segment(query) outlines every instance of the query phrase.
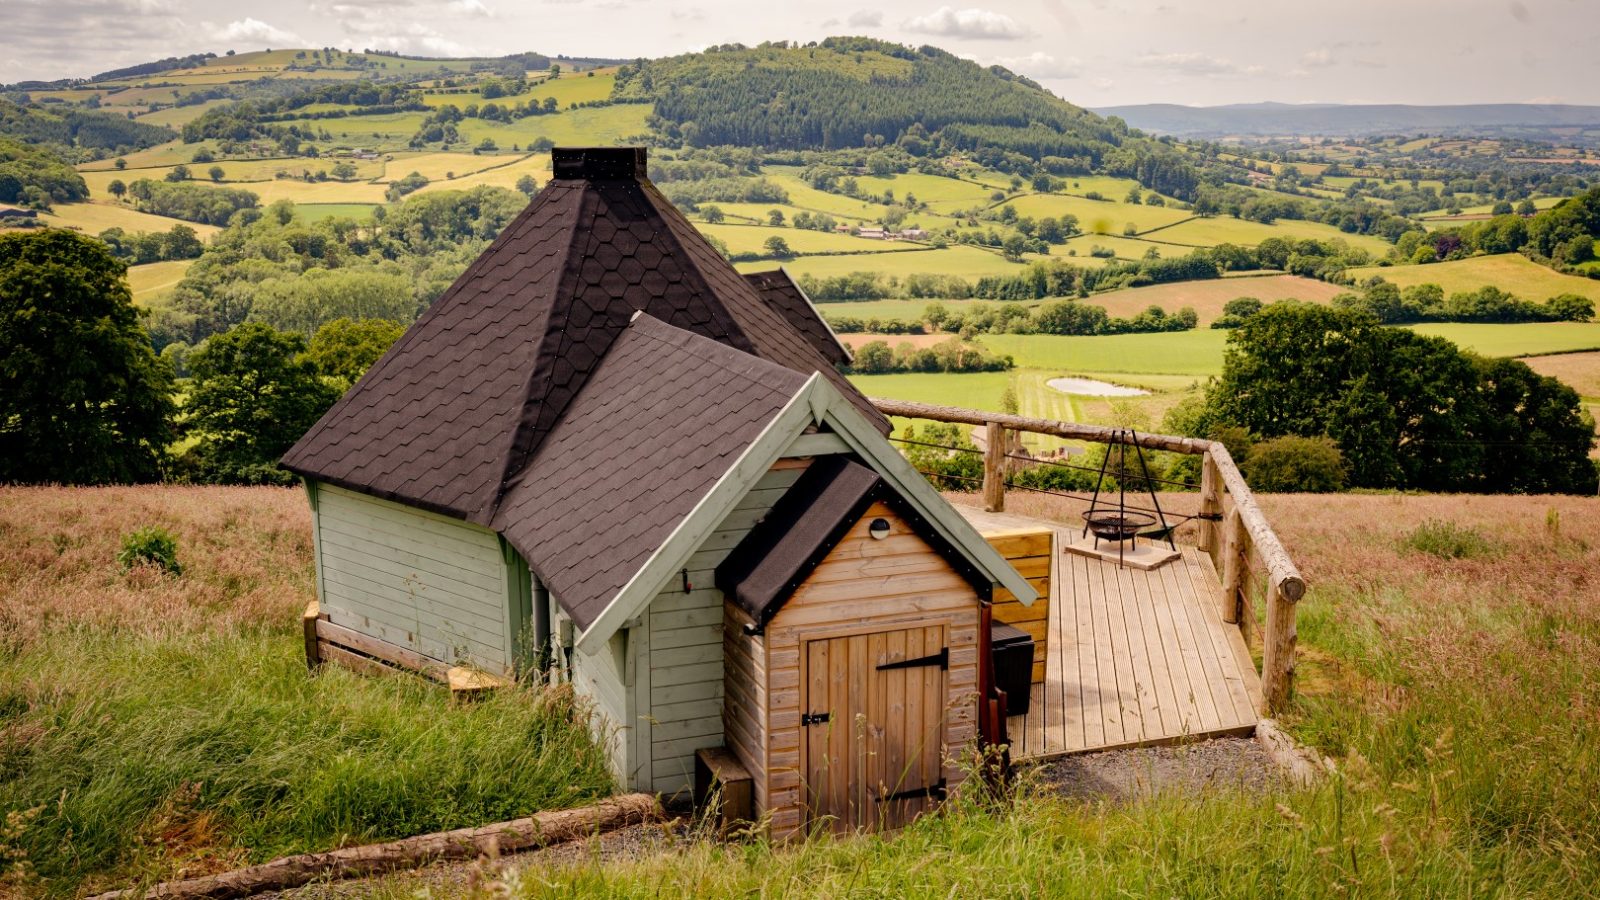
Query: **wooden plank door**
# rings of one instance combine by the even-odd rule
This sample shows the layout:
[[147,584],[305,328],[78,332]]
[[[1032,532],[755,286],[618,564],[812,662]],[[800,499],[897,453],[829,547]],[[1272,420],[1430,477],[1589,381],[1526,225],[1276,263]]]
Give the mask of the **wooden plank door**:
[[900,828],[943,796],[943,761],[948,643],[944,625],[805,641],[807,670],[802,724],[807,752],[805,789],[809,824],[820,824],[836,832]]

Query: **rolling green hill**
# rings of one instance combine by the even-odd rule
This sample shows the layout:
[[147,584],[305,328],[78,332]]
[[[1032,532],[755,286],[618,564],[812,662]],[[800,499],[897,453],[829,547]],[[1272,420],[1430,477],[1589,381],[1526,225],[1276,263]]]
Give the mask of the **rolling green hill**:
[[1061,174],[1098,172],[1135,177],[1149,187],[1181,198],[1192,195],[1199,175],[1181,155],[1108,119],[1061,100],[1032,81],[996,66],[986,68],[934,47],[913,48],[866,38],[840,37],[807,47],[781,42],[750,48],[733,45],[621,67],[615,97],[655,99],[657,120],[668,133],[694,146],[739,145],[791,150],[830,149],[895,144],[914,156],[965,150],[981,158],[1014,154],[1058,168]]

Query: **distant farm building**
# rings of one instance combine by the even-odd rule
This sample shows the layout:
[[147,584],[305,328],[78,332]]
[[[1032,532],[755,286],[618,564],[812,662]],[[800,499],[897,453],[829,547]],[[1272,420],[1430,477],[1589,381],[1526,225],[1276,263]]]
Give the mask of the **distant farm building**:
[[964,775],[957,761],[978,742],[989,603],[1031,604],[1037,592],[886,440],[890,423],[835,368],[849,355],[786,272],[740,275],[647,179],[643,149],[556,149],[551,182],[398,342],[283,458],[305,481],[312,507],[319,605],[308,613],[307,654],[363,667],[400,663],[469,687],[538,672],[568,683],[591,701],[620,786],[678,795],[692,787],[697,770],[742,783],[779,837],[825,822],[841,828],[896,826],[935,802]]

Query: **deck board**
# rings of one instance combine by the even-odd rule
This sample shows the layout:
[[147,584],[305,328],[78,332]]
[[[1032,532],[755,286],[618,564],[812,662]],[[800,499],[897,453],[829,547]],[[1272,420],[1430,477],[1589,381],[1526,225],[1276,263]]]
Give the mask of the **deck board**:
[[1198,549],[1180,544],[1183,558],[1149,572],[1061,551],[1076,533],[1055,523],[958,507],[981,531],[1033,527],[1055,527],[1058,546],[1053,560],[1044,683],[1033,686],[1029,715],[1013,717],[1008,723],[1015,759],[1031,759],[1247,731],[1255,726],[1261,693],[1259,675],[1239,627],[1222,622],[1217,600],[1221,584],[1209,559]]

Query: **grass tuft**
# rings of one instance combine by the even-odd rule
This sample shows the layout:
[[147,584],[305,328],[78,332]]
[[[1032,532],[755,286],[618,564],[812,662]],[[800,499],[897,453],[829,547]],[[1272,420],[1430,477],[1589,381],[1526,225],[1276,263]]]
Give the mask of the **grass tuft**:
[[1447,520],[1431,519],[1422,523],[1405,535],[1402,544],[1406,549],[1428,554],[1443,559],[1465,559],[1492,556],[1499,552],[1499,546],[1472,527],[1459,525]]

